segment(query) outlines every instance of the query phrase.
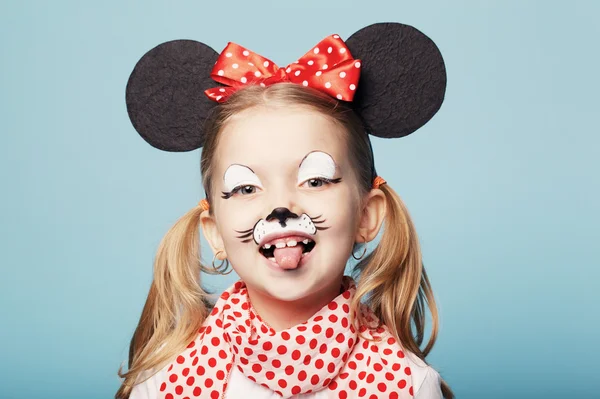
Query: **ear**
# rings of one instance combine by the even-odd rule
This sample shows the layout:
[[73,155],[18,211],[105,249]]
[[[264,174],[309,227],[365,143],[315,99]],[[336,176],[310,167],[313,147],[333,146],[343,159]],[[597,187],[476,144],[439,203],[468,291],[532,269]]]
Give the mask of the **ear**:
[[204,236],[208,242],[214,254],[218,254],[217,259],[222,260],[226,259],[227,257],[222,237],[218,229],[214,216],[211,216],[208,210],[204,210],[200,215],[200,222],[202,230]]
[[181,152],[195,150],[203,145],[205,133],[202,127],[216,104],[205,95],[204,91],[215,86],[215,81],[209,76],[220,55],[207,44],[191,40],[173,40],[159,45],[147,52],[137,63],[131,74],[127,83],[125,96],[128,114],[133,125],[139,134],[152,146],[164,151]]
[[356,236],[355,241],[359,243],[369,242],[376,238],[377,235],[385,218],[386,212],[386,200],[385,195],[381,189],[372,189],[364,200]]

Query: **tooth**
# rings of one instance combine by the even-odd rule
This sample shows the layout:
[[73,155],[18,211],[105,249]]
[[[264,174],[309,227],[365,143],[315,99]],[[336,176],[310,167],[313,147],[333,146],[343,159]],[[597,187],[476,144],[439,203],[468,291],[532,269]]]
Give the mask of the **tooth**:
[[309,240],[308,239],[304,239],[302,242],[305,244],[308,244]]
[[306,256],[308,252],[304,252],[306,253],[302,253],[301,257],[302,257]]
[[280,242],[275,244],[276,248],[282,248],[286,247],[286,243],[284,242]]
[[271,247],[271,244],[265,244],[263,247],[263,248],[268,249]]
[[296,246],[297,244],[298,243],[294,240],[291,240],[287,242],[287,246],[290,247]]
[[269,260],[275,263],[276,263],[275,257],[272,257],[268,258]]

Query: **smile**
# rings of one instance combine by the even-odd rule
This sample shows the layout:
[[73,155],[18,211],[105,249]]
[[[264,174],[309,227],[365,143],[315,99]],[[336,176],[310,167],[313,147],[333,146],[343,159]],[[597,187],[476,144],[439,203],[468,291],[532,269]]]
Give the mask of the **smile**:
[[315,247],[315,241],[302,235],[290,235],[286,237],[278,237],[265,242],[259,247],[259,251],[263,256],[272,261],[274,261],[274,253],[275,249],[281,248],[302,246],[302,258]]

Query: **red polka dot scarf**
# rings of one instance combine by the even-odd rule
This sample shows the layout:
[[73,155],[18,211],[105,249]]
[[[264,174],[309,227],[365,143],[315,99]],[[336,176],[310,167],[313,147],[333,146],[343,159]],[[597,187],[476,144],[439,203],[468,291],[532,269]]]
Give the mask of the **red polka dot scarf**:
[[169,399],[189,397],[220,399],[226,390],[229,374],[234,366],[249,379],[285,397],[328,389],[332,398],[411,398],[413,394],[411,372],[403,350],[385,326],[380,326],[377,318],[364,303],[360,309],[369,324],[359,328],[365,337],[381,339],[376,342],[363,339],[349,322],[350,301],[356,290],[355,283],[350,276],[344,276],[341,294],[307,321],[285,330],[277,332],[266,324],[253,309],[248,299],[246,286],[241,279],[222,294],[200,329],[197,337],[187,348],[168,368],[167,379],[160,387],[161,397]]

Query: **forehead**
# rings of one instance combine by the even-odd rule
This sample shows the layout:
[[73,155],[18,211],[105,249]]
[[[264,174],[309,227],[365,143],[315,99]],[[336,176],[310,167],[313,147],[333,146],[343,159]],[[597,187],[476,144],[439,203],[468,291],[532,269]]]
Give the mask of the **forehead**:
[[328,153],[340,167],[346,167],[346,139],[342,127],[336,124],[329,118],[315,111],[300,107],[276,108],[269,108],[257,107],[242,112],[235,116],[227,123],[220,136],[215,160],[217,161],[217,173],[223,174],[226,168],[232,164],[242,164],[252,167],[255,172],[280,171],[284,169],[297,168],[300,162],[309,152],[318,150]]

